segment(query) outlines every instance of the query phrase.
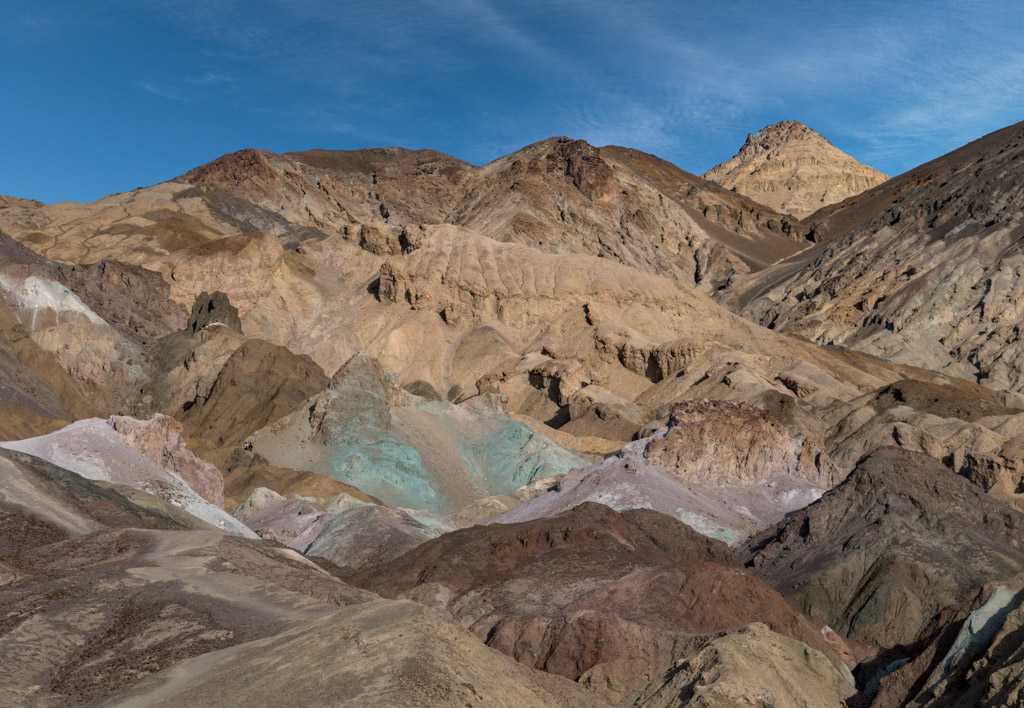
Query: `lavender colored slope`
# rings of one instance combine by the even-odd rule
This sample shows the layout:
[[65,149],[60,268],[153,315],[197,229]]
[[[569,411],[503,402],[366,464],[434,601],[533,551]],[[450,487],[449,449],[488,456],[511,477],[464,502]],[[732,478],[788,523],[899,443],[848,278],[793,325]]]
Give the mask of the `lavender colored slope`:
[[651,509],[674,517],[701,533],[731,544],[740,543],[751,535],[779,521],[786,513],[803,507],[820,497],[824,491],[805,480],[789,476],[777,476],[752,484],[720,484],[685,481],[675,470],[648,462],[643,456],[651,437],[627,445],[618,454],[590,467],[569,472],[546,492],[493,519],[494,523],[512,523],[555,516],[586,502],[597,502],[619,511],[631,509]]
[[253,538],[257,536],[250,529],[222,509],[204,500],[183,480],[171,471],[155,463],[130,446],[126,438],[113,429],[107,420],[93,418],[78,421],[47,435],[16,441],[0,442],[0,447],[29,454],[76,473],[87,479],[114,482],[154,494],[206,522],[231,534]]

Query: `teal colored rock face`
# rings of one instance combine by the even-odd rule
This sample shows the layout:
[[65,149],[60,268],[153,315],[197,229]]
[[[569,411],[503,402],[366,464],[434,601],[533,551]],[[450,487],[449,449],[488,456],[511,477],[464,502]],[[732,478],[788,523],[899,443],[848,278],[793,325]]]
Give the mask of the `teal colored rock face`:
[[402,440],[399,431],[394,430],[388,402],[388,384],[378,362],[368,357],[357,355],[351,359],[335,377],[329,406],[325,409],[319,427],[329,450],[328,461],[330,475],[383,500],[390,505],[448,513],[448,502],[438,490],[435,477],[428,471],[418,450]]
[[332,456],[331,471],[332,476],[383,500],[392,505],[448,513],[449,505],[433,484],[433,477],[426,469],[419,452],[410,446],[390,437],[372,442],[344,444],[335,448]]
[[[430,410],[438,415],[438,428],[453,426],[457,432],[457,464],[445,469],[433,469],[426,464],[418,449],[402,439],[402,431],[397,424],[380,425],[377,419],[363,415],[351,417],[344,425],[334,424],[330,444],[330,472],[332,476],[379,498],[391,505],[443,514],[455,511],[459,505],[444,493],[443,475],[463,475],[480,497],[508,494],[536,479],[563,475],[572,469],[587,465],[586,460],[538,435],[525,426],[500,415],[453,416],[446,412]],[[430,445],[432,441],[418,439],[418,444]]]
[[293,414],[296,437],[317,448],[288,453],[287,443],[274,445],[272,436],[264,442],[260,453],[286,467],[290,456],[317,458],[317,469],[382,500],[384,504],[444,516],[481,497],[508,494],[538,478],[558,476],[589,463],[483,402],[476,405],[455,405],[446,401],[415,398],[398,389],[376,360],[364,355],[355,355],[335,374],[328,389],[303,411]]
[[459,444],[459,451],[470,474],[490,495],[508,494],[536,479],[565,475],[569,470],[587,465],[586,460],[536,434],[526,426],[515,421],[505,420],[479,438],[468,437]]

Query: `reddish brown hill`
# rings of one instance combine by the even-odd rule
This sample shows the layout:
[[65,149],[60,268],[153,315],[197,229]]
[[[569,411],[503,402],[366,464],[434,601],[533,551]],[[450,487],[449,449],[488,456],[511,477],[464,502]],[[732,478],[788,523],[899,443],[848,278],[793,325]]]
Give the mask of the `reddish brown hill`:
[[528,665],[588,683],[605,684],[624,695],[641,687],[645,680],[667,669],[673,660],[699,644],[703,636],[760,620],[776,631],[828,651],[818,631],[773,590],[740,568],[725,545],[700,535],[670,517],[652,511],[615,512],[602,505],[587,503],[556,517],[515,524],[475,527],[447,534],[387,563],[350,577],[351,582],[389,597],[407,597],[443,607],[490,645]]

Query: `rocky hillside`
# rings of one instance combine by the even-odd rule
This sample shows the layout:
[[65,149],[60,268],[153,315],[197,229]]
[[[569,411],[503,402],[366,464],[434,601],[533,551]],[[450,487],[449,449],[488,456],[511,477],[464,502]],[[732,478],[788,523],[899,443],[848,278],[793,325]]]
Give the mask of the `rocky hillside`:
[[748,565],[788,595],[801,610],[850,638],[888,649],[915,643],[933,617],[944,608],[967,602],[982,585],[1024,572],[1024,544],[1020,538],[1024,515],[984,496],[979,489],[922,454],[882,448],[864,459],[843,483],[806,508],[788,515],[782,524],[750,542]]
[[[83,205],[0,200],[0,604],[0,705],[276,705],[283,694],[305,705],[640,706],[882,706],[1012,702],[1021,692],[1019,631],[1024,497],[1024,396],[1017,372],[1015,242],[1024,210],[1016,177],[1023,136],[1019,125],[800,221],[643,152],[552,137],[478,168],[430,150],[237,151],[166,182]],[[824,140],[786,124],[796,147]]]
[[[664,675],[676,661],[701,646],[709,635],[760,620],[779,633],[831,657],[838,676],[842,666],[817,629],[794,611],[775,591],[738,567],[725,545],[709,540],[666,516],[645,510],[619,514],[599,504],[584,504],[552,519],[465,529],[432,541],[390,562],[351,577],[353,583],[390,597],[410,598],[446,610],[487,644],[528,666],[604,688],[628,704],[647,683],[647,677]],[[712,604],[700,599],[715,594]]]
[[756,133],[749,134],[737,155],[705,172],[704,177],[779,212],[802,219],[822,208],[844,200],[882,183],[887,179],[885,174],[861,163],[836,147],[820,134],[798,121],[787,120],[767,126]]
[[1022,688],[1019,615],[1021,574],[1024,570],[1023,515],[981,495],[978,489],[921,454],[882,448],[863,460],[843,483],[803,510],[788,515],[784,523],[749,543],[747,566],[785,593],[803,611],[846,637],[859,655],[858,678],[863,704],[881,706],[1012,705]]
[[751,277],[736,290],[734,303],[752,318],[773,329],[800,334],[814,341],[858,349],[884,358],[944,372],[996,388],[1016,390],[1024,389],[1024,355],[1019,334],[1022,255],[1019,246],[1024,222],[1024,122],[989,135],[843,203],[819,212],[806,226],[818,246]]

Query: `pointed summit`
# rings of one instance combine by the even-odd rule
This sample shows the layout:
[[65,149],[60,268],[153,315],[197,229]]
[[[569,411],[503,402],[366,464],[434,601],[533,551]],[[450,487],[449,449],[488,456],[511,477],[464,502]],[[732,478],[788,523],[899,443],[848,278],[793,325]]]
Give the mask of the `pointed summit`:
[[706,172],[705,177],[780,212],[803,218],[823,207],[843,200],[878,185],[887,179],[885,174],[861,163],[829,142],[825,137],[798,121],[786,120],[768,126],[753,134],[749,134],[737,155]]

